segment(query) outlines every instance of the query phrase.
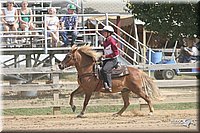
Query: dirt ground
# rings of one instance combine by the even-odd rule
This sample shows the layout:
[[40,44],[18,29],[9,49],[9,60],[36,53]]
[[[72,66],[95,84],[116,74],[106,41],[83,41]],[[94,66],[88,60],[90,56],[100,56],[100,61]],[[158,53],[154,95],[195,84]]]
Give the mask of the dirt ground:
[[[48,115],[26,116],[3,116],[3,131],[37,131],[39,132],[44,131],[56,131],[54,132],[63,131],[76,131],[74,132],[83,131],[132,131],[130,132],[143,131],[145,132],[150,131],[198,131],[198,110],[194,109],[188,110],[155,110],[154,114],[151,116],[148,115],[148,111],[146,109],[142,110],[134,109],[130,111],[126,111],[123,115],[119,117],[112,116],[113,113],[101,113],[103,112],[95,113],[86,113],[84,118],[76,118],[77,114]],[[183,102],[198,102],[197,99],[198,89],[163,89],[162,92],[166,98],[162,103]],[[111,103],[116,104],[123,104],[121,99],[110,100],[112,99],[92,99],[89,105],[107,104]],[[26,106],[35,100],[34,99],[30,100],[7,100],[9,99],[3,101],[6,108],[15,104],[12,103],[22,103]],[[76,100],[80,100],[75,99],[76,104],[81,105],[82,101],[78,102]]]
[[[99,131],[103,130],[108,131],[121,131],[119,130],[128,131],[136,131],[140,130],[145,131],[167,131],[171,130],[176,131],[174,130],[181,131],[198,131],[197,118],[197,110],[159,110],[155,111],[154,115],[148,116],[146,111],[138,111],[134,110],[134,111],[125,112],[121,117],[115,117],[110,113],[90,113],[86,114],[85,118],[77,118],[72,114],[60,115],[52,116],[54,115],[36,116],[8,116],[4,117],[3,124],[3,129],[8,131],[11,130],[17,131],[21,130],[38,131],[92,131]],[[187,120],[186,119],[192,120],[192,123],[189,128],[182,122]]]

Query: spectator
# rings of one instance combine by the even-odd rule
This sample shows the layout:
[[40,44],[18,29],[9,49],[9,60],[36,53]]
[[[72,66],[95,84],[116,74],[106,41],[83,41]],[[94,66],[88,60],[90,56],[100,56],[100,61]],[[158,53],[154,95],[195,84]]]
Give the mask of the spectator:
[[[28,4],[27,0],[23,0],[25,1],[22,1],[21,6],[21,10],[20,8],[18,15],[19,13],[19,16],[20,28],[24,31],[28,30],[26,29],[34,30],[33,20],[33,16],[31,16],[32,14],[32,10],[28,8]],[[26,16],[27,15],[29,16]]]
[[[6,3],[7,7],[3,11],[2,19],[4,30],[5,31],[7,32],[11,30],[13,31],[17,31],[18,27],[19,27],[18,22],[18,15],[17,10],[14,6],[13,8],[14,2],[14,0],[7,0],[7,5]],[[14,37],[14,38],[10,40],[14,41],[10,43],[13,43],[17,44],[17,42],[16,37]],[[9,39],[8,41],[9,38],[6,37],[5,39],[7,44],[10,44]],[[8,33],[5,33],[5,35],[8,35]],[[18,33],[14,33],[15,36]]]
[[53,47],[57,47],[59,42],[59,30],[58,32],[59,28],[59,20],[57,16],[56,15],[56,9],[52,7],[48,9],[48,12],[50,16],[48,16],[46,17],[45,26],[48,28],[46,29],[50,31],[47,32],[48,37],[50,35],[52,38]]
[[[2,23],[2,14],[3,16],[2,11],[2,4],[0,2],[0,30],[1,32],[3,28]],[[0,36],[0,42],[2,42],[2,38]]]
[[193,40],[190,39],[190,40],[186,42],[184,39],[185,44],[184,45],[181,49],[179,57],[178,56],[179,60],[177,60],[181,63],[190,63],[188,62],[192,63],[196,61],[199,54],[199,52]]
[[[4,15],[2,13],[2,4],[0,2],[0,16]],[[2,31],[2,23],[0,23],[0,31]],[[0,17],[0,22],[2,22],[2,17]],[[0,39],[1,39],[1,38],[0,37]]]
[[67,16],[61,17],[61,30],[74,30],[72,31],[61,31],[60,33],[63,40],[64,44],[63,46],[65,47],[69,45],[69,40],[68,35],[71,35],[72,36],[71,45],[71,47],[74,43],[77,37],[77,27],[78,23],[77,19],[78,21],[78,16],[75,14],[76,6],[72,4],[69,4],[68,7],[68,14],[72,15],[74,16]]

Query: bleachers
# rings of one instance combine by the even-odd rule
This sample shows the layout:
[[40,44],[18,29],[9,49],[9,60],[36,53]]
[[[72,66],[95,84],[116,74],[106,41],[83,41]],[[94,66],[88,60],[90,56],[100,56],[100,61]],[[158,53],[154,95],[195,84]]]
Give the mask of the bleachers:
[[[34,7],[36,6],[31,7],[33,14],[33,22],[35,26],[35,30],[29,32],[29,35],[23,35],[22,33],[26,32],[24,31],[22,31],[19,27],[17,33],[17,39],[18,43],[19,44],[6,44],[4,40],[5,37],[13,38],[16,37],[16,35],[8,34],[10,35],[4,35],[5,32],[3,31],[1,31],[0,36],[2,39],[1,44],[0,42],[0,47],[4,48],[15,47],[44,47],[45,43],[45,40],[47,40],[49,44],[51,41],[51,37],[45,38],[44,33],[44,18],[45,14],[47,14],[47,9],[50,7],[44,7],[41,0],[41,3],[37,3],[39,2],[37,1],[32,0],[34,1],[29,1],[29,3],[34,2],[31,4],[39,4],[42,6],[38,7]],[[76,41],[78,42],[82,42],[83,40],[82,33],[81,35],[79,31],[78,37]],[[44,0],[44,2],[49,2],[49,4],[47,5],[51,6],[52,4],[52,0]],[[26,44],[24,44],[21,42],[22,38],[27,38]],[[38,34],[34,35],[30,34],[33,32],[35,32]],[[8,32],[11,33],[15,33],[17,32],[12,31]],[[82,27],[78,27],[78,31],[80,29],[82,29]],[[38,41],[33,42],[34,38]],[[15,3],[19,3],[22,1],[17,1]],[[58,9],[61,7],[54,7]],[[62,16],[58,14],[59,18],[60,17]],[[19,9],[20,9],[20,7],[16,7]],[[5,2],[7,1],[2,1]],[[80,23],[79,25],[81,25]]]

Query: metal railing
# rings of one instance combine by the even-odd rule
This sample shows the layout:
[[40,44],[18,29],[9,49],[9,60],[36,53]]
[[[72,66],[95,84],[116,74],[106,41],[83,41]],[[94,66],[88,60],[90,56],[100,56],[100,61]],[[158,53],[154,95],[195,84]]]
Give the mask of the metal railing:
[[[154,64],[151,62],[151,58],[147,59],[147,57],[143,56],[140,51],[124,39],[121,36],[114,32],[114,38],[123,45],[122,47],[124,47],[124,45],[127,49],[136,54],[136,55],[149,62],[149,64]],[[151,57],[151,52],[155,52],[152,50],[150,50],[152,49],[146,46],[146,45],[142,43],[138,40],[132,36],[116,25],[110,21],[109,21],[107,16],[108,16],[106,13],[106,22],[107,26],[109,24],[118,29],[123,33],[135,41],[138,42],[139,46],[140,45],[149,51],[149,57]],[[139,64],[140,61],[135,60],[137,59],[136,57],[132,57],[125,52],[120,48],[119,47],[120,52],[122,52],[124,56],[125,56],[135,63],[135,64]],[[98,22],[99,23],[104,26],[106,25],[104,24],[100,21],[97,19],[96,19]],[[98,35],[101,35],[99,32]]]
[[[106,23],[111,25],[119,30],[124,34],[135,41],[144,48],[148,50],[149,52],[149,57],[151,57],[151,54],[152,50],[142,43],[137,39],[132,36],[110,21],[108,20],[109,16],[120,16],[120,14],[109,14],[105,13],[107,14],[75,14],[79,17],[84,17],[85,19],[85,20],[92,17],[96,18],[97,17],[105,17]],[[48,39],[47,32],[49,32],[50,31],[46,29],[46,26],[42,26],[38,31],[38,29],[31,31],[28,32],[32,34],[34,32],[40,33],[40,35],[5,35],[3,34],[8,33],[8,32],[5,31],[0,31],[0,37],[4,38],[5,37],[44,37],[44,45],[42,41],[41,45],[43,45],[44,51],[46,55],[48,52],[49,47],[48,46]],[[100,30],[98,25],[100,24],[104,26],[106,25],[98,19],[95,19],[97,22],[94,29],[89,29],[81,28],[77,29],[77,31],[80,35],[82,31],[83,32],[83,36],[94,36],[95,38],[95,42],[93,42],[93,47],[99,47],[98,45],[98,41],[99,37],[104,37],[99,32],[103,30],[101,28]],[[113,34],[117,37],[114,38],[119,42],[125,47],[132,52],[141,58],[151,63],[151,58],[147,59],[144,55],[142,55],[140,51],[124,39],[119,35],[115,33]],[[136,64],[140,63],[139,62],[135,56],[133,57],[121,49],[120,50],[123,54],[125,56],[129,59]],[[32,15],[31,16],[35,17],[39,17],[44,18],[44,22],[45,21],[47,16],[51,16],[47,14],[43,14],[45,15]],[[14,33],[19,34],[27,32],[25,31],[9,31],[9,32],[10,33]],[[68,16],[72,16],[74,15],[64,14],[58,14],[55,16],[59,17]],[[85,34],[85,32],[92,32],[95,34]],[[75,31],[73,30],[56,30],[59,31]],[[30,15],[26,15],[26,16],[30,16]],[[82,41],[85,42],[85,40]],[[2,17],[1,15],[0,18]],[[43,21],[42,23],[44,23]]]

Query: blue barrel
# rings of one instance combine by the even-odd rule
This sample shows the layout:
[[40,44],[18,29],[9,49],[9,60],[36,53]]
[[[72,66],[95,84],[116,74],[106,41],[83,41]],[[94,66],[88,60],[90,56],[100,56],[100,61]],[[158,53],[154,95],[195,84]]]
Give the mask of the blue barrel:
[[[162,52],[160,51],[153,51],[155,52],[151,51],[151,62],[155,64],[160,63],[158,62],[162,61]],[[149,51],[147,51],[147,58],[149,61]],[[148,61],[147,62],[148,64]]]

